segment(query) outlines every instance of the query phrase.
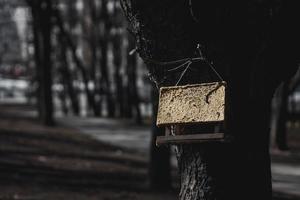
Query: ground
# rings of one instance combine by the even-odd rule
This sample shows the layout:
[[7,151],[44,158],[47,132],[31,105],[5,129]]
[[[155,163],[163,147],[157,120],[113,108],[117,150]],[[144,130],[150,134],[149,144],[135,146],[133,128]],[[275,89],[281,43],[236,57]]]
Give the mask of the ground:
[[[175,160],[172,156],[172,165],[173,189],[167,192],[155,192],[148,189],[147,177],[148,155],[150,136],[149,125],[137,126],[129,120],[124,120],[70,117],[58,117],[56,127],[44,127],[39,124],[33,107],[26,105],[12,105],[6,104],[0,106],[0,200],[55,200],[65,199],[76,200],[120,200],[169,200],[177,199],[178,187],[178,180]],[[300,138],[297,133],[298,127],[291,125],[289,137],[291,151],[283,153],[272,149],[272,164],[274,193],[275,199],[300,199],[299,187],[300,181]]]

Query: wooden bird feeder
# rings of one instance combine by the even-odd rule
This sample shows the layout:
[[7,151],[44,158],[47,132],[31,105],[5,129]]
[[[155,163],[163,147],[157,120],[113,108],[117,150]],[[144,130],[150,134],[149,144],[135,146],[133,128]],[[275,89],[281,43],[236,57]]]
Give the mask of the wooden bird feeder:
[[[216,82],[200,84],[186,85],[182,86],[162,87],[160,90],[159,102],[157,118],[157,127],[167,127],[165,136],[158,136],[156,140],[157,147],[164,144],[179,144],[196,143],[218,141],[224,141],[224,133],[207,133],[203,132],[205,126],[210,125],[215,125],[224,126],[225,116],[225,106],[226,82],[222,81],[223,82]],[[169,131],[172,127],[172,131]]]

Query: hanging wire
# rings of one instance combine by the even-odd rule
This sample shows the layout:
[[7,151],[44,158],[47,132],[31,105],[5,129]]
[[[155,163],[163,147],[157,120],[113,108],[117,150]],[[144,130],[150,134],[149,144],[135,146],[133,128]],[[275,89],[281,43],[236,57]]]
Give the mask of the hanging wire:
[[177,81],[175,86],[177,86],[181,80],[183,76],[184,76],[186,72],[189,68],[190,66],[193,62],[192,61],[188,61],[186,65],[187,65],[183,72],[181,74],[178,80],[179,81]]
[[224,81],[222,77],[221,76],[213,66],[212,63],[211,63],[208,61],[207,60],[203,55],[203,53],[202,53],[200,44],[197,44],[197,49],[200,56],[201,57],[202,57],[204,62],[210,66],[210,67],[222,82]]
[[[213,64],[207,60],[203,53],[202,54],[201,45],[199,44],[197,44],[197,51],[199,55],[198,57],[189,58],[185,58],[176,60],[168,61],[158,61],[151,59],[144,59],[145,61],[146,62],[157,65],[164,66],[179,64],[179,65],[173,68],[167,70],[168,72],[172,72],[182,68],[184,68],[183,72],[181,73],[179,78],[176,83],[176,87],[179,84],[183,77],[186,73],[189,68],[193,63],[202,61],[208,65],[217,76],[220,80],[222,82],[224,81],[222,77],[213,66]],[[134,50],[130,51],[130,55],[134,54],[136,51],[136,49],[132,49]],[[166,77],[165,77],[163,81],[158,84],[161,84],[164,80],[165,82]]]
[[175,70],[179,69],[184,66],[190,62],[192,61],[189,60],[185,62],[177,67],[167,70],[168,72],[177,71]]
[[158,61],[151,59],[145,59],[144,58],[145,62],[150,62],[150,63],[163,66],[168,65],[180,64],[181,63],[191,61],[193,62],[202,61],[203,58],[199,57],[195,57],[191,58],[185,58],[177,60],[169,61]]

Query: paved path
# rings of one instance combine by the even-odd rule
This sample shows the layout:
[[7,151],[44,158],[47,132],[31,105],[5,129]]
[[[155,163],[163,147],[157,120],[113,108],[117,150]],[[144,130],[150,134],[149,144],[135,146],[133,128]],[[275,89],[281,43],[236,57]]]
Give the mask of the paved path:
[[294,196],[298,196],[300,200],[300,163],[297,165],[285,163],[279,163],[273,162],[272,165],[273,186],[273,190],[284,194],[290,194]]
[[133,149],[139,152],[147,153],[149,149],[151,132],[150,131],[150,127],[145,125],[141,126],[137,126],[131,121],[127,120],[123,120],[95,118],[93,118],[67,117],[69,118],[64,118],[58,119],[59,123],[76,128],[81,132],[90,136],[98,140],[104,141],[111,144],[127,148]]

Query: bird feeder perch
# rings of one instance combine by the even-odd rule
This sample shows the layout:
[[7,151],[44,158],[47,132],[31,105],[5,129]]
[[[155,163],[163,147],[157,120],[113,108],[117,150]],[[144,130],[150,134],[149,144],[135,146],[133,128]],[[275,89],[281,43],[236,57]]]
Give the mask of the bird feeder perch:
[[203,126],[208,125],[218,125],[216,124],[224,125],[225,117],[225,106],[226,82],[222,81],[223,82],[214,82],[210,83],[186,85],[182,86],[162,87],[160,90],[159,102],[157,118],[157,127],[166,127],[166,136],[157,136],[156,141],[157,146],[165,144],[180,144],[195,143],[219,141],[224,141],[225,133],[203,133]]

